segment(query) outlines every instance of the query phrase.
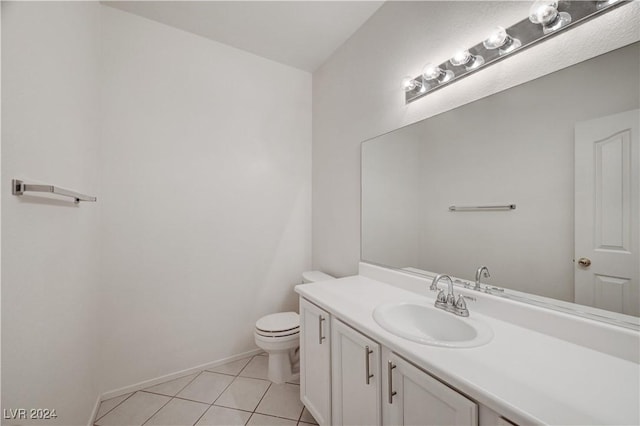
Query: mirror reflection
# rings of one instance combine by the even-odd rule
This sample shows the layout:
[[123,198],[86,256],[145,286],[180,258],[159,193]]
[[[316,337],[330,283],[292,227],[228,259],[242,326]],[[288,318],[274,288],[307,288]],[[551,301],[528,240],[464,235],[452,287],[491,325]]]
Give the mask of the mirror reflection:
[[478,268],[486,265],[491,275],[481,274],[483,286],[488,285],[635,316],[640,315],[640,297],[638,286],[640,271],[640,177],[639,106],[640,43],[633,44],[362,143],[362,261],[418,272],[446,273],[475,283]]

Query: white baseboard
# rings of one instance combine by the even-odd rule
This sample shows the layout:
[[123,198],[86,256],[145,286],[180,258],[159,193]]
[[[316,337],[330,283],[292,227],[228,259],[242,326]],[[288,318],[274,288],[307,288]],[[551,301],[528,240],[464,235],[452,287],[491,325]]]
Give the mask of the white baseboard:
[[95,422],[98,419],[96,419],[100,404],[102,400],[102,396],[98,395],[91,414],[88,425],[86,426],[93,426]]
[[176,379],[198,372],[224,364],[261,353],[264,350],[257,348],[252,350],[223,359],[207,363],[183,370],[152,379],[143,381],[135,384],[106,392],[101,395],[97,398],[96,405],[93,410],[89,426],[94,424],[100,403],[102,401],[144,389],[164,382]]

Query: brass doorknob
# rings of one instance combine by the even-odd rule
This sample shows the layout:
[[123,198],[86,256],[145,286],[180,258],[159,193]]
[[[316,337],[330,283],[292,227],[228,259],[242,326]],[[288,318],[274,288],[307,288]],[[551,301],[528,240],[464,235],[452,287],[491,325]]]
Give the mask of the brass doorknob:
[[591,264],[591,260],[588,258],[583,257],[578,260],[578,264],[583,267],[589,267]]

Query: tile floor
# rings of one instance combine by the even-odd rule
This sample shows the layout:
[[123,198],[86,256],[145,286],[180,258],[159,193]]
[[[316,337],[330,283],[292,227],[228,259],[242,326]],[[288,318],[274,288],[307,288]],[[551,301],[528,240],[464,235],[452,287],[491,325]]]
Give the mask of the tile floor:
[[318,424],[299,400],[299,382],[276,385],[267,380],[267,354],[262,354],[232,362],[194,374],[153,386],[133,393],[102,401],[97,415],[96,426],[123,426],[162,425],[166,426],[251,425],[279,425],[304,426]]

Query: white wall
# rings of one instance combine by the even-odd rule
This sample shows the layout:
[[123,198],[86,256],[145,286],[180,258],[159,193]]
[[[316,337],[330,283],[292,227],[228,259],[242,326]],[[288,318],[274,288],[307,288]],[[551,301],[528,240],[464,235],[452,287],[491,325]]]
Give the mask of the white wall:
[[292,287],[300,281],[301,272],[310,267],[311,109],[311,75],[174,28],[107,7],[103,8],[102,106],[103,136],[101,156],[103,189],[101,195],[104,271],[101,307],[103,349],[101,361],[103,390],[109,390],[243,352],[254,348],[253,331],[255,320],[264,314],[298,307]]
[[367,139],[549,73],[640,39],[640,3],[634,2],[555,37],[434,93],[409,105],[404,105],[404,95],[400,82],[405,75],[417,76],[425,62],[441,63],[461,46],[470,46],[485,38],[487,32],[495,25],[509,26],[527,16],[530,2],[458,2],[388,2],[335,53],[313,76],[313,266],[337,276],[356,274],[360,251],[360,143]]
[[[45,423],[67,425],[86,424],[99,391],[97,380],[98,359],[96,310],[99,279],[98,204],[87,203],[77,206],[72,201],[46,200],[41,197],[11,195],[9,184],[12,178],[49,183],[100,195],[97,152],[100,134],[98,125],[100,6],[96,3],[75,2],[63,3],[2,2],[2,333],[2,407],[6,409],[29,408],[56,408],[58,418]],[[37,420],[3,420],[3,424],[44,424]]]

